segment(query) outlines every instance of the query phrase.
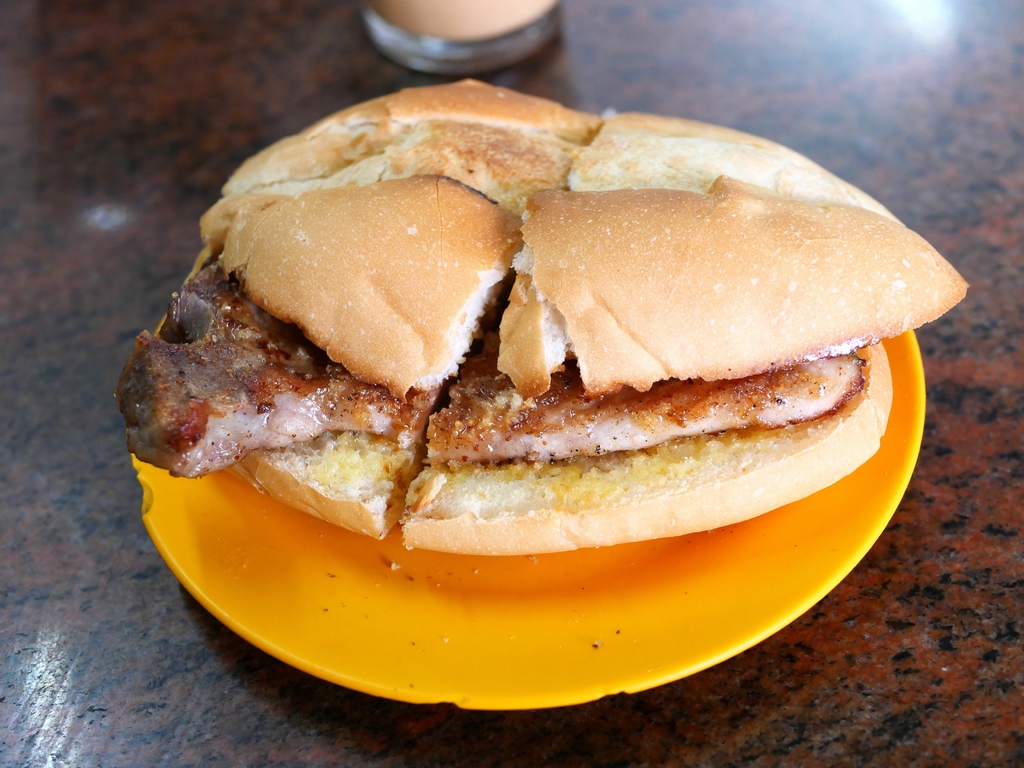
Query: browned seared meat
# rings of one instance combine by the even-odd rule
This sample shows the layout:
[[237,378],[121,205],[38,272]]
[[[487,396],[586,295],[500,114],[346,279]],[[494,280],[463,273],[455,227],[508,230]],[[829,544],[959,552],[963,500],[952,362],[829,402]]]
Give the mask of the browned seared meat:
[[623,450],[636,450],[679,438],[752,426],[772,428],[808,420],[832,412],[863,387],[862,361],[855,355],[823,359],[738,380],[709,382],[671,380],[657,383],[646,393],[627,388],[613,394],[589,398],[584,392],[579,374],[574,365],[552,375],[552,387],[540,397],[525,399],[517,394],[510,379],[496,370],[496,350],[490,349],[468,361],[450,392],[451,404],[431,418],[428,434],[428,457],[431,462],[496,462],[518,457],[530,460],[551,460]]
[[248,300],[236,282],[225,278],[216,262],[208,262],[172,299],[165,322],[157,334],[141,333],[121,376],[115,395],[127,423],[128,448],[142,460],[169,470],[172,474],[193,477],[228,467],[254,449],[285,446],[333,430],[351,430],[394,437],[405,444],[421,435],[437,392],[412,393],[406,403],[394,397],[385,388],[360,382],[305,338],[295,326],[277,320]]

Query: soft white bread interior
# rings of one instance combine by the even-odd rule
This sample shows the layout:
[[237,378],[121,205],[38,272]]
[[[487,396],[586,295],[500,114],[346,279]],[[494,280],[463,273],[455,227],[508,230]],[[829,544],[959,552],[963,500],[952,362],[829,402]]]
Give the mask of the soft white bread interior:
[[860,466],[877,451],[892,406],[892,375],[882,345],[864,349],[866,387],[835,413],[810,422],[772,430],[750,429],[676,441],[641,451],[614,452],[599,456],[544,463],[513,462],[499,465],[468,464],[427,468],[413,481],[408,498],[410,510],[402,519],[404,541],[407,547],[472,554],[507,555],[552,552],[674,536],[716,528],[746,520],[807,496],[834,483]]
[[384,385],[401,398],[411,389],[432,390],[458,369],[477,331],[480,318],[499,293],[518,243],[518,219],[476,192],[445,177],[416,177],[361,186],[314,190],[293,196],[257,194],[225,198],[202,218],[202,232],[214,253],[221,248],[220,262],[225,272],[236,275],[252,300],[277,318],[297,324],[309,338],[359,379]]
[[402,446],[396,441],[364,433],[336,432],[323,435],[313,440],[278,449],[255,451],[232,467],[232,471],[272,497],[283,500],[291,506],[335,525],[376,538],[383,538],[396,522],[405,508],[405,496],[410,482],[420,467],[422,447],[416,445]]
[[866,193],[837,177],[806,157],[784,146],[760,137],[723,127],[685,119],[637,113],[624,113],[605,120],[595,138],[577,157],[569,177],[569,188],[578,192],[633,188],[660,188],[707,192],[720,175],[772,190],[781,196],[812,203],[854,205],[894,219],[889,211]]
[[441,175],[454,178],[476,189],[518,215],[530,194],[540,189],[565,187],[571,164],[581,144],[589,140],[601,122],[597,116],[571,110],[551,101],[471,80],[450,84],[408,89],[351,107],[326,118],[296,135],[281,140],[244,162],[223,188],[226,196],[250,192],[293,194],[315,188],[355,185],[418,175]]
[[920,237],[893,219],[854,206],[813,204],[785,198],[763,188],[719,176],[707,193],[649,188],[598,192],[544,191],[531,197],[523,227],[524,249],[513,262],[519,275],[502,322],[499,369],[510,375],[522,395],[535,395],[548,389],[549,374],[569,353],[576,357],[587,392],[605,393],[627,385],[645,392],[656,381],[672,378],[734,379],[790,364],[850,351],[916,327],[941,315],[963,297],[967,285],[952,267]]

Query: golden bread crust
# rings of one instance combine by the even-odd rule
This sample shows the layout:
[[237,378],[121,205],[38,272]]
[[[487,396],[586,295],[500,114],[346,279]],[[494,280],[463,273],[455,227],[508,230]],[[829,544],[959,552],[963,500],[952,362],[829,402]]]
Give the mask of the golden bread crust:
[[886,208],[861,190],[835,176],[803,155],[772,141],[731,129],[685,119],[627,112],[606,120],[595,138],[580,154],[570,175],[570,190],[591,191],[630,188],[660,188],[707,192],[718,177],[725,176],[769,189],[785,197],[817,204],[854,205],[894,219]]
[[223,187],[226,196],[250,192],[293,193],[326,186],[342,186],[417,175],[446,175],[470,185],[519,215],[529,195],[540,189],[566,187],[569,168],[578,148],[598,129],[600,118],[566,108],[554,102],[468,79],[452,84],[408,89],[339,111],[300,133],[277,142],[246,161]]

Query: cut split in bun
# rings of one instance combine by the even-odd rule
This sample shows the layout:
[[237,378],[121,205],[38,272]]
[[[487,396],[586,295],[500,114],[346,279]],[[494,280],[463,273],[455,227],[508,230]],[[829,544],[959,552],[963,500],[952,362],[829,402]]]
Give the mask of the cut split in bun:
[[892,374],[883,348],[879,345],[864,350],[866,384],[863,390],[832,415],[779,429],[749,429],[671,442],[649,449],[545,463],[513,462],[500,465],[468,464],[427,468],[415,479],[409,493],[410,512],[402,519],[404,542],[409,547],[468,554],[511,555],[561,551],[681,535],[741,522],[812,494],[854,471],[877,451],[892,404]]
[[457,371],[477,331],[478,321],[500,291],[518,242],[518,219],[465,186],[444,177],[417,177],[362,186],[314,190],[296,195],[243,195],[225,199],[203,218],[203,231],[212,248],[222,247],[220,262],[225,272],[236,275],[250,298],[275,317],[298,325],[309,339],[359,379],[384,385],[400,398],[411,389],[432,390]]
[[672,378],[735,379],[787,365],[846,352],[897,335],[938,317],[962,298],[967,286],[954,269],[919,236],[892,219],[853,206],[812,204],[788,199],[762,188],[720,177],[707,194],[665,189],[635,189],[598,192],[546,191],[531,197],[523,229],[524,249],[514,263],[519,275],[502,322],[500,367],[526,396],[546,391],[551,373],[570,353],[575,355],[587,392],[606,393],[628,385],[644,392],[656,381]]

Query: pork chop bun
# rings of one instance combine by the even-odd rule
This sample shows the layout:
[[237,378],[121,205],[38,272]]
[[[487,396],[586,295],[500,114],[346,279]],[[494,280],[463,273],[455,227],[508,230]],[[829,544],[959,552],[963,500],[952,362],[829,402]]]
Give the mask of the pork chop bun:
[[892,404],[892,378],[881,341],[936,318],[963,298],[967,285],[947,262],[875,200],[796,153],[759,137],[691,121],[631,113],[603,119],[500,88],[467,82],[404,91],[350,108],[272,146],[242,165],[200,224],[207,246],[156,334],[141,333],[117,392],[135,456],[185,477],[232,470],[276,498],[325,520],[379,538],[399,523],[407,547],[490,555],[532,554],[674,536],[736,523],[812,494],[851,473],[877,451]]

